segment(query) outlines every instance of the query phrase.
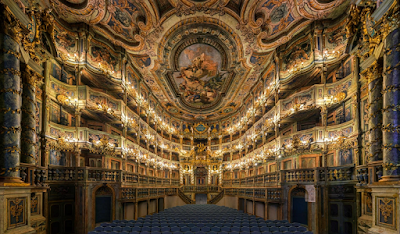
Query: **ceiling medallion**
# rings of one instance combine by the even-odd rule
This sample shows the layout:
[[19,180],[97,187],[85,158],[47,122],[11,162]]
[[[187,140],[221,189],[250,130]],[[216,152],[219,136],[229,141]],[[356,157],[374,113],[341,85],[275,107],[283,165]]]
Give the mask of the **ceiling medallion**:
[[212,46],[201,43],[197,43],[187,47],[179,54],[177,68],[173,75],[173,80],[175,83],[182,101],[190,107],[198,109],[204,109],[215,105],[218,100],[220,100],[221,91],[226,79],[228,76],[228,72],[222,70],[222,56],[220,52]]
[[198,123],[194,125],[194,129],[198,134],[202,134],[206,132],[208,128],[209,127],[205,124],[201,122],[199,123]]

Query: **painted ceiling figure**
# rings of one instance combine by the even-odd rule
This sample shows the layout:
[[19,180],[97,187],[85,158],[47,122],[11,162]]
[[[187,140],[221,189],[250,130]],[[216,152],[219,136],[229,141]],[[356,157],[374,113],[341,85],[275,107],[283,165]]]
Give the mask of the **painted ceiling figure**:
[[211,49],[206,47],[205,49],[201,47],[197,47],[196,50],[188,49],[183,52],[185,57],[189,59],[192,63],[187,66],[180,66],[180,74],[175,78],[185,80],[179,84],[179,88],[187,102],[192,103],[208,104],[213,102],[217,96],[218,92],[222,85],[224,80],[223,74],[218,70],[219,66],[218,62],[211,55],[212,51],[206,54],[204,51],[208,52]]

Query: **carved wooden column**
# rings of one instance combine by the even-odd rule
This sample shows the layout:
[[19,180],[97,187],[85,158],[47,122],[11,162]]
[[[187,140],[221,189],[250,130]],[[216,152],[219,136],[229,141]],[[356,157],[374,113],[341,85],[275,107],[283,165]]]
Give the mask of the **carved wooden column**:
[[0,30],[0,47],[2,48],[0,52],[1,61],[0,66],[0,94],[2,102],[0,102],[0,117],[2,124],[2,128],[0,132],[0,184],[22,182],[19,176],[20,155],[21,117],[21,88],[20,53],[20,45],[23,34],[22,29],[19,24],[1,4],[0,7],[0,18],[3,24]]
[[382,97],[381,93],[382,89],[382,70],[380,65],[375,61],[369,68],[362,72],[362,75],[366,76],[368,81],[369,90],[368,90],[369,120],[369,150],[368,161],[370,162],[382,160],[382,149],[381,151],[382,143],[382,133],[381,129],[382,123]]
[[399,35],[400,31],[398,27],[388,35],[386,39],[386,49],[384,63],[385,61],[384,67],[385,71],[383,79],[383,123],[382,127],[383,133],[383,140],[382,144],[383,156],[383,167],[384,169],[382,179],[381,181],[396,181],[400,180],[400,104],[400,70],[399,66],[400,60],[400,54],[399,45],[400,39]]
[[23,89],[22,96],[22,100],[21,135],[21,163],[33,164],[37,161],[36,146],[36,107],[36,82],[42,77],[34,71],[28,66],[24,66],[22,70]]

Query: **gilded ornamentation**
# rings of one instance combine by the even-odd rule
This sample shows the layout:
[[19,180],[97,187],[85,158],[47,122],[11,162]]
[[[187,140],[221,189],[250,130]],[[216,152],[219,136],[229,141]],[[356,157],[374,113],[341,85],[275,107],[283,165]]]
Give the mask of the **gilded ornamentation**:
[[198,134],[202,134],[206,132],[209,128],[207,125],[201,122],[198,123],[193,126],[193,128]]
[[38,198],[39,197],[36,196],[32,197],[31,202],[31,213],[35,213],[37,214],[39,213],[39,209],[38,209],[39,207]]
[[368,210],[372,211],[372,198],[371,194],[366,194],[365,197],[365,205],[367,206]]
[[395,170],[400,167],[400,164],[394,164],[391,162],[386,162],[382,164],[382,166],[385,170],[390,171],[390,172]]
[[24,219],[24,214],[23,216],[24,208],[24,200],[19,198],[15,198],[15,199],[9,201],[10,205],[10,208],[9,206],[11,216],[15,219],[15,223],[14,224],[16,225],[22,222],[24,222],[24,220],[20,220],[22,214],[22,219]]
[[62,137],[57,137],[59,138],[55,141],[51,141],[49,144],[50,148],[53,149],[63,151],[74,151],[74,150],[76,147],[74,143],[67,140],[66,138]]
[[347,24],[346,25],[346,34],[347,38],[349,38],[355,34],[356,34],[358,27],[358,26],[360,19],[360,9],[356,5],[352,5],[350,9],[350,11]]
[[62,105],[69,105],[69,101],[67,97],[65,95],[59,94],[61,95],[57,95],[57,101]]
[[11,112],[13,114],[19,114],[21,113],[21,109],[15,109],[7,108],[3,108],[5,109],[0,109],[0,112],[5,113]]
[[93,142],[93,143],[90,149],[91,152],[100,154],[104,154],[113,155],[116,153],[115,150],[115,145],[111,143],[110,142],[109,138],[105,135],[103,135],[98,142]]
[[387,223],[388,221],[388,217],[392,216],[393,212],[393,200],[391,199],[385,198],[381,200],[380,199],[379,210],[381,214],[384,218],[384,222]]
[[6,6],[4,12],[3,10],[3,14],[5,18],[3,21],[3,27],[7,30],[9,35],[17,42],[20,43],[25,34],[27,34],[29,32],[25,27],[21,26],[21,24],[19,20],[15,17],[8,6]]
[[203,6],[194,5],[190,7],[186,7],[186,6],[180,3],[176,6],[176,15],[180,17],[183,15],[192,15],[196,13],[197,12],[202,12],[206,14],[208,14],[212,16],[217,14],[221,16],[225,14],[224,5],[223,6],[223,1],[221,1],[218,6],[214,8],[203,5]]
[[10,73],[14,75],[20,76],[21,74],[21,72],[13,68],[4,68],[4,69],[0,71],[2,74]]
[[336,94],[334,98],[334,99],[336,102],[340,102],[344,100],[346,97],[346,93],[342,92],[340,92]]
[[0,176],[5,174],[6,173],[13,172],[17,172],[19,171],[19,167],[15,167],[13,168],[0,168]]
[[40,82],[43,78],[44,77],[38,74],[28,66],[27,66],[23,72],[22,73],[22,78],[24,82],[35,87],[37,82]]
[[0,129],[0,133],[8,133],[6,134],[13,132],[11,133],[15,133],[22,130],[21,129],[20,127],[11,127],[7,128],[3,126],[2,129],[1,131]]
[[7,54],[11,54],[12,55],[18,59],[20,58],[21,54],[18,52],[10,50],[7,50],[3,48],[2,51]]
[[20,95],[22,92],[22,90],[10,89],[12,88],[8,89],[0,89],[0,93],[13,92],[11,93],[16,94]]
[[374,28],[375,24],[375,21],[371,18],[372,10],[370,7],[365,7],[362,12],[361,17],[363,24],[363,37],[364,41],[368,42],[369,50],[367,54],[368,55],[370,56],[373,52],[376,46],[378,46],[381,41],[381,39],[378,35]]
[[41,24],[39,28],[40,31],[42,32],[46,32],[52,37],[50,38],[54,38],[54,18],[51,13],[52,10],[50,9],[46,9],[42,11],[40,19],[41,19]]

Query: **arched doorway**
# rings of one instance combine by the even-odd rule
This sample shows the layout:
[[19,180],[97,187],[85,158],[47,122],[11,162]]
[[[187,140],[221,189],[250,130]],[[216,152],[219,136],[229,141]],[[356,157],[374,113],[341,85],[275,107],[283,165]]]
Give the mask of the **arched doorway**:
[[94,211],[95,216],[95,223],[110,222],[113,220],[113,206],[114,194],[112,188],[106,185],[104,185],[95,190],[95,208],[94,206],[95,212]]
[[292,190],[290,194],[291,203],[290,207],[291,211],[290,215],[291,219],[290,221],[300,223],[308,226],[308,204],[305,200],[306,192],[304,188],[297,187]]

